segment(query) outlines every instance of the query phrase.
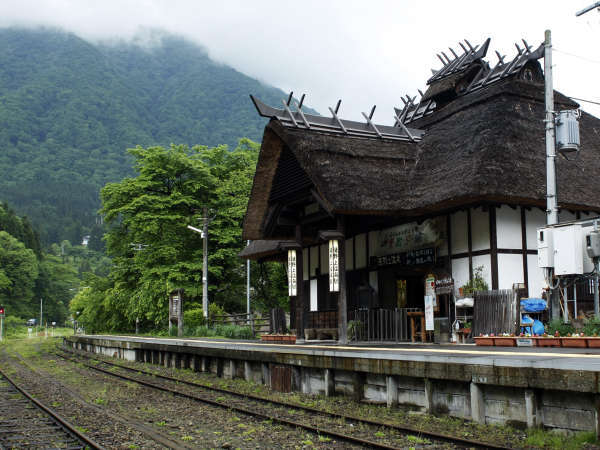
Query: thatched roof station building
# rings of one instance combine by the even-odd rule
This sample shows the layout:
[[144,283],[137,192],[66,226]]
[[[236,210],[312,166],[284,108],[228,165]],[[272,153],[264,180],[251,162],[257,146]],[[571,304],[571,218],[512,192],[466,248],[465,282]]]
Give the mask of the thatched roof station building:
[[[536,229],[546,223],[544,96],[543,73],[538,59],[544,54],[525,45],[514,59],[490,65],[485,59],[490,39],[481,46],[464,46],[463,54],[443,60],[444,66],[427,81],[428,87],[418,104],[410,99],[396,113],[395,126],[374,125],[367,114],[363,123],[341,120],[334,109],[330,118],[306,115],[298,104],[292,113],[289,100],[282,109],[271,108],[252,98],[260,114],[272,118],[265,128],[256,174],[244,224],[244,238],[254,241],[242,254],[243,258],[288,260],[288,250],[295,249],[295,292],[291,289],[291,323],[298,337],[330,337],[345,341],[347,320],[358,320],[359,311],[369,311],[360,325],[376,313],[379,319],[368,326],[380,327],[378,338],[385,339],[384,322],[424,307],[424,295],[434,293],[436,315],[446,327],[454,320],[453,298],[440,293],[456,292],[480,269],[490,289],[511,289],[514,283],[523,283],[531,296],[540,296],[545,283],[537,262]],[[600,185],[591,181],[600,174],[600,120],[583,112],[580,122],[581,153],[577,161],[557,160],[561,221],[583,218],[600,211]],[[578,109],[578,104],[556,91],[555,110]],[[339,292],[331,285],[330,268],[339,265]],[[337,242],[339,259],[330,261],[329,252],[330,241]],[[432,277],[447,289],[431,290]]]

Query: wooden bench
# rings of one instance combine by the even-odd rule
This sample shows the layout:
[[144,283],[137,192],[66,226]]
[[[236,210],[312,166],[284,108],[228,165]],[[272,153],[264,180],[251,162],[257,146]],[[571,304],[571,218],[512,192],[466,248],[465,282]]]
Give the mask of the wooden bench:
[[308,328],[304,330],[305,332],[305,340],[320,340],[329,339],[338,340],[338,332],[337,328]]

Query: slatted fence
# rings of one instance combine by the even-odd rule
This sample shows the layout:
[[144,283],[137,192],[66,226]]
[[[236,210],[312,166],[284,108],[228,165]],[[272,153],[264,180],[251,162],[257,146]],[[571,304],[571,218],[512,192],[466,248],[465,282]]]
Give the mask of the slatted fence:
[[472,335],[476,336],[493,333],[497,335],[504,333],[516,333],[518,326],[518,311],[517,307],[518,303],[517,293],[512,290],[494,290],[490,291],[480,291],[475,293],[474,298],[474,307],[473,316]]

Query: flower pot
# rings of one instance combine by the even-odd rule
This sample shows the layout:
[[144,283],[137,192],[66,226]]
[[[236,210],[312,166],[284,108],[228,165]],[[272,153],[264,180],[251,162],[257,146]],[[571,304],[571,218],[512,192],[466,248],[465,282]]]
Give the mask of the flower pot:
[[539,347],[560,347],[561,345],[560,338],[556,337],[540,337],[536,339],[538,348]]
[[588,337],[584,339],[588,340],[587,341],[587,346],[591,348],[600,348],[600,337]]
[[493,346],[494,344],[494,338],[492,337],[476,337],[474,338],[476,345],[481,346]]
[[561,337],[560,339],[562,348],[563,347],[580,348],[586,348],[587,346],[587,338],[583,337]]
[[503,346],[512,347],[516,346],[516,339],[513,337],[494,337],[494,345],[497,346]]

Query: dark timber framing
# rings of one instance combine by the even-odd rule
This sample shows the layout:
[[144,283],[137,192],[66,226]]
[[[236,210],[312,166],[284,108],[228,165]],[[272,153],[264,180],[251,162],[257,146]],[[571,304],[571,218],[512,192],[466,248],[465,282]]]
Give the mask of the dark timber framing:
[[446,218],[448,242],[447,243],[448,247],[449,263],[448,269],[452,274],[452,260],[459,259],[468,258],[469,264],[469,274],[471,280],[473,276],[473,258],[479,256],[490,255],[490,270],[492,289],[498,289],[499,283],[499,277],[498,254],[513,254],[522,255],[522,265],[524,282],[527,289],[529,289],[529,274],[527,258],[528,255],[537,255],[537,250],[527,249],[526,215],[527,207],[520,207],[521,248],[498,248],[497,221],[497,208],[504,206],[515,207],[510,205],[484,205],[483,208],[488,210],[489,228],[490,236],[489,238],[490,248],[482,250],[473,250],[473,229],[471,208],[476,208],[479,206],[474,206],[467,209],[467,229],[468,251],[452,254],[452,236],[451,215],[461,211],[457,210],[447,214]]
[[527,245],[526,222],[526,212],[525,208],[521,207],[520,210],[521,222],[522,244],[522,248],[523,252],[522,256],[523,260],[523,275],[525,288],[528,294],[529,291],[528,270],[527,250],[528,251]]
[[498,287],[498,258],[497,235],[496,208],[494,205],[489,207],[489,214],[490,234],[490,243],[491,265],[491,269],[492,289],[497,291]]

